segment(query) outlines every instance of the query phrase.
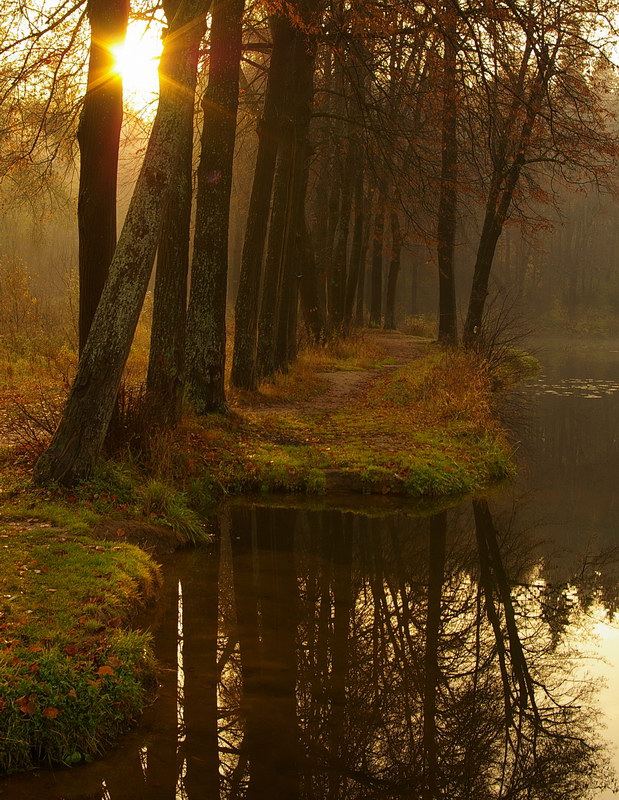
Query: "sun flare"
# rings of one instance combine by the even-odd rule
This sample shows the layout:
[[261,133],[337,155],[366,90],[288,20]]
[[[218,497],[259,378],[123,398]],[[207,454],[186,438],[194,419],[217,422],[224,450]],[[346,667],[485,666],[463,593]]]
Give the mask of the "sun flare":
[[115,68],[123,81],[123,90],[126,104],[135,109],[145,108],[158,96],[158,66],[162,48],[162,42],[159,29],[152,25],[148,26],[144,23],[139,21],[134,21],[129,25],[125,41],[112,49],[115,61]]

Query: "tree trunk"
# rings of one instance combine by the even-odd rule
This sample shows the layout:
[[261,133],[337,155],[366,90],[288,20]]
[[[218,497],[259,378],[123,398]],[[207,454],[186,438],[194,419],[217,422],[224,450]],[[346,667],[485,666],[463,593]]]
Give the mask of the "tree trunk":
[[465,345],[469,346],[473,344],[480,334],[482,325],[485,303],[488,293],[488,283],[497,243],[501,233],[502,226],[498,224],[493,208],[489,204],[487,208],[477,253],[467,316],[465,324],[463,339]]
[[457,219],[457,190],[456,185],[458,166],[457,133],[457,53],[455,43],[456,32],[455,19],[449,26],[444,36],[442,136],[442,158],[437,230],[437,247],[439,282],[439,328],[438,337],[440,342],[447,345],[456,345],[458,337],[454,262]]
[[78,198],[79,266],[79,312],[78,329],[80,354],[84,348],[116,246],[116,198],[119,143],[123,112],[122,80],[114,70],[114,57],[110,49],[124,40],[128,21],[129,0],[89,0],[87,8],[91,29],[87,90],[80,118],[77,135],[80,152],[80,169]]
[[344,322],[347,270],[347,252],[353,199],[355,186],[354,173],[354,168],[357,151],[350,136],[343,166],[343,172],[340,187],[340,202],[334,236],[329,286],[329,324],[332,331],[341,332]]
[[213,6],[210,45],[209,82],[202,102],[204,117],[198,178],[196,221],[187,325],[186,365],[188,396],[198,414],[227,411],[225,391],[226,301],[228,266],[228,239],[231,189],[238,100],[244,0],[217,0]]
[[301,303],[305,324],[309,335],[313,342],[317,344],[323,339],[325,324],[323,311],[320,300],[317,271],[315,256],[306,221],[304,216],[302,223],[300,250],[302,261],[300,287]]
[[377,201],[374,225],[374,232],[372,249],[370,312],[370,327],[380,327],[382,315],[383,250],[384,244],[384,233],[386,205],[383,193],[379,190],[377,194]]
[[297,30],[295,35],[294,60],[291,66],[290,85],[292,89],[289,100],[292,118],[293,154],[290,181],[290,199],[284,240],[281,285],[278,293],[279,301],[275,353],[275,369],[285,371],[296,357],[297,343],[297,320],[299,285],[299,256],[302,246],[305,223],[305,210],[310,161],[312,150],[309,140],[309,131],[313,102],[316,47],[315,36]]
[[150,419],[163,429],[175,427],[180,422],[184,389],[184,361],[190,232],[192,200],[194,98],[196,84],[199,50],[197,43],[191,54],[189,91],[178,97],[181,120],[178,136],[179,149],[176,173],[170,183],[168,206],[172,212],[164,216],[158,247],[148,370],[146,403]]
[[355,296],[360,282],[360,275],[365,254],[363,250],[364,233],[366,228],[365,213],[364,184],[364,172],[362,166],[357,166],[354,185],[354,221],[349,264],[344,305],[344,327],[346,331],[350,330],[352,320]]
[[368,202],[368,213],[362,240],[361,254],[359,259],[360,265],[356,297],[355,320],[355,324],[361,328],[365,324],[366,294],[367,252],[369,247],[370,233],[372,229],[371,222],[371,206]]
[[292,176],[294,157],[294,145],[292,127],[292,123],[289,119],[282,125],[274,186],[267,253],[264,270],[264,278],[258,326],[258,338],[256,367],[259,380],[271,378],[275,372],[275,340],[279,311],[281,304],[280,290],[282,279],[282,270],[292,197]]
[[74,484],[91,473],[100,454],[151,273],[170,182],[175,172],[179,145],[178,134],[182,121],[182,95],[191,88],[193,52],[204,34],[207,3],[202,0],[184,0],[169,27],[160,64],[161,86],[159,105],[143,163],[87,343],[84,349],[60,424],[49,446],[36,465],[34,477],[38,483],[53,481],[66,485]]
[[235,313],[235,336],[231,380],[235,387],[253,390],[257,385],[256,362],[256,339],[262,267],[279,139],[279,122],[283,107],[290,52],[293,38],[289,22],[283,17],[275,16],[270,19],[273,43],[262,119],[258,126],[259,143],[247,221]]
[[396,211],[392,211],[390,218],[391,226],[391,255],[387,283],[385,310],[384,328],[390,330],[395,328],[395,305],[397,289],[397,283],[400,270],[401,260],[402,238],[399,217]]

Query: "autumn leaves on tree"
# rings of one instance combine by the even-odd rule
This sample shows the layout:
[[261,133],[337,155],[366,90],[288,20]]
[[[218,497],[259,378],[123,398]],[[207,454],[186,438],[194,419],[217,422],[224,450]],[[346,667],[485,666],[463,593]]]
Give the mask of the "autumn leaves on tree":
[[[477,242],[471,291],[462,335],[465,346],[475,346],[481,333],[498,238],[510,221],[528,222],[532,204],[551,197],[558,183],[596,181],[616,152],[604,99],[604,33],[600,3],[539,0],[400,2],[281,0],[246,7],[243,0],[175,0],[163,3],[166,21],[157,112],[122,232],[116,241],[116,177],[123,88],[110,66],[110,48],[124,36],[131,13],[125,1],[87,0],[91,37],[87,90],[77,134],[81,156],[79,205],[80,361],[60,425],[35,470],[38,482],[76,483],[91,472],[101,452],[144,299],[155,266],[152,335],[144,404],[153,427],[166,430],[179,424],[185,399],[198,415],[226,411],[226,309],[233,304],[229,287],[229,227],[233,185],[238,182],[248,199],[236,289],[230,381],[235,388],[253,390],[295,361],[300,336],[317,343],[348,333],[354,325],[395,327],[401,272],[419,268],[418,247],[434,248],[439,290],[439,341],[453,347],[460,337],[455,276],[462,231]],[[251,174],[236,169],[240,151],[251,153]]]

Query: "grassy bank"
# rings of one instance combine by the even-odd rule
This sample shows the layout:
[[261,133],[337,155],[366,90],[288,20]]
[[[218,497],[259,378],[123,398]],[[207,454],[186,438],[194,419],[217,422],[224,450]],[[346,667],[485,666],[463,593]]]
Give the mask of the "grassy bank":
[[143,603],[154,597],[159,584],[159,571],[144,551],[121,542],[108,542],[53,527],[48,521],[31,519],[0,524],[0,571],[2,582],[0,606],[0,772],[29,769],[41,763],[72,764],[93,758],[117,740],[142,710],[149,686],[154,687],[154,664],[148,635],[130,630],[131,614]]
[[461,353],[445,353],[429,348],[427,354],[404,367],[375,374],[357,395],[353,394],[342,407],[332,404],[325,407],[321,400],[260,408],[245,407],[228,417],[213,416],[205,420],[194,419],[179,431],[172,447],[171,466],[177,476],[189,476],[189,493],[214,496],[251,491],[300,491],[323,493],[332,488],[371,493],[392,493],[415,497],[432,497],[467,493],[509,475],[512,469],[509,445],[493,414],[492,376],[471,356]]

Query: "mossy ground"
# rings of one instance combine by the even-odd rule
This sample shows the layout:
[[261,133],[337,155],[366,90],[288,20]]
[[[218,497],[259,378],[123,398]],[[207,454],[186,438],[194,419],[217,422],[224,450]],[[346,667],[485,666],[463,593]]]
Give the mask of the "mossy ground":
[[[49,522],[32,518],[0,524],[0,772],[24,770],[45,762],[71,764],[90,759],[114,742],[142,710],[148,689],[154,678],[154,664],[149,636],[129,629],[130,616],[138,606],[154,596],[160,580],[158,569],[144,551],[120,541],[108,542],[52,526]],[[78,520],[75,527],[79,530],[84,520]]]

